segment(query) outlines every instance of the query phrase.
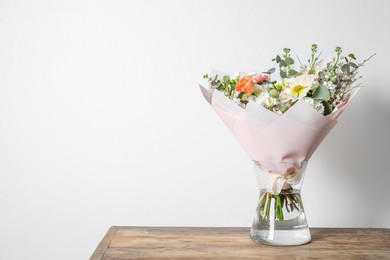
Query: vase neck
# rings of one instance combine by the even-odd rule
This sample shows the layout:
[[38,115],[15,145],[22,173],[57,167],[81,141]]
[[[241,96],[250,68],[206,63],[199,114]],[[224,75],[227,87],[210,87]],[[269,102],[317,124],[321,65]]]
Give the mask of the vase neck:
[[283,190],[291,189],[300,190],[302,185],[304,174],[306,169],[307,163],[305,160],[304,162],[296,163],[285,162],[275,163],[254,162],[255,171],[258,182],[259,188],[261,190],[265,190],[268,192],[275,194],[279,194]]

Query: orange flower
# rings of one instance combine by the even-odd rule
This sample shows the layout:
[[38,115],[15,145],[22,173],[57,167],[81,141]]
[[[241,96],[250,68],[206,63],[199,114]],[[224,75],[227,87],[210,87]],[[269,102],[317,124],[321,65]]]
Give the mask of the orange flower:
[[239,92],[243,92],[248,95],[250,95],[254,90],[254,84],[252,78],[249,76],[243,76],[236,85],[236,90]]

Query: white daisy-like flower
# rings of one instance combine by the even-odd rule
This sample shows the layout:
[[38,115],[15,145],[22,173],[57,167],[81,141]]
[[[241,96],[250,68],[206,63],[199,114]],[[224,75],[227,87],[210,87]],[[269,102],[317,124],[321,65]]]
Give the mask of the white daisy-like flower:
[[315,76],[313,75],[304,74],[293,78],[286,79],[285,81],[287,84],[287,88],[283,91],[288,95],[294,97],[298,99],[305,97],[309,90],[316,88],[318,86],[318,82],[315,80]]

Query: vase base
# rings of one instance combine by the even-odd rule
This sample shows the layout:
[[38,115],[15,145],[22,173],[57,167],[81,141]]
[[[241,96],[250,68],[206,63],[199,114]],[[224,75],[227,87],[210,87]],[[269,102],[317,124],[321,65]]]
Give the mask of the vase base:
[[250,232],[250,237],[254,242],[263,244],[267,245],[280,246],[291,246],[307,244],[311,241],[311,237],[310,233],[309,228],[304,228],[297,230],[273,230],[272,232],[268,230],[263,230],[261,231],[252,229]]

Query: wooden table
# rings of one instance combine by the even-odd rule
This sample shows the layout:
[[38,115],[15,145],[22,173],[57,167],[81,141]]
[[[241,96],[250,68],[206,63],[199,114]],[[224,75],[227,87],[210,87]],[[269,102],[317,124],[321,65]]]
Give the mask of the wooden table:
[[390,259],[390,229],[348,228],[311,228],[312,242],[306,245],[281,247],[269,246],[253,243],[249,237],[249,228],[193,227],[119,227],[115,226],[110,228],[89,260],[128,259]]

